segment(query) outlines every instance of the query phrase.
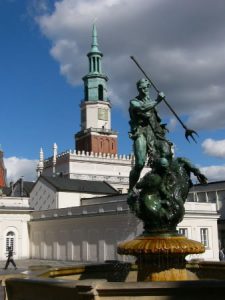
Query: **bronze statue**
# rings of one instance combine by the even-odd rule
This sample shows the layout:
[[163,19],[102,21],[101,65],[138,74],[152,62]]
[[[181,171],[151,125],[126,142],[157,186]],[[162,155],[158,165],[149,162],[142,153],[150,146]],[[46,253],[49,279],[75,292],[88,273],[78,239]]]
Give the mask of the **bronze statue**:
[[[189,190],[192,185],[191,178],[191,172],[197,177],[200,183],[207,183],[206,177],[190,162],[185,158],[174,158],[172,149],[173,145],[166,137],[167,129],[165,124],[161,123],[161,119],[156,110],[156,106],[163,100],[165,101],[165,97],[163,93],[158,93],[158,97],[155,101],[150,99],[149,94],[150,82],[146,79],[141,79],[137,82],[138,96],[131,100],[129,109],[130,117],[130,125],[131,129],[129,135],[133,142],[135,160],[135,164],[130,173],[129,184],[129,192],[127,201],[130,208],[136,215],[139,218],[143,221],[146,235],[154,232],[172,233],[176,232],[176,227],[178,223],[182,221],[184,214],[184,206]],[[151,169],[139,182],[140,174],[148,158],[147,164]],[[188,130],[192,138],[193,130]],[[185,136],[188,134],[186,130]]]
[[139,178],[146,161],[147,155],[152,158],[156,155],[157,143],[159,139],[161,143],[164,139],[164,134],[165,126],[161,124],[161,120],[156,110],[155,106],[162,101],[163,97],[164,97],[163,93],[159,93],[158,97],[155,101],[150,99],[149,94],[150,82],[146,79],[140,79],[137,83],[137,88],[139,93],[137,97],[136,97],[130,101],[130,106],[129,110],[130,116],[130,125],[131,129],[130,134],[130,138],[133,139],[133,146],[135,158],[135,165],[130,173],[129,186],[129,190],[132,190]]

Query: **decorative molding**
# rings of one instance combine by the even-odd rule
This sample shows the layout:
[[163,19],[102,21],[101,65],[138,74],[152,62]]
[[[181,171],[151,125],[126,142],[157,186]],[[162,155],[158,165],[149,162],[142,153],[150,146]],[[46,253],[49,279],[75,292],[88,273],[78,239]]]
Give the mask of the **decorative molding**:
[[[109,162],[123,163],[125,162],[129,164],[133,163],[134,159],[133,155],[132,154],[128,155],[123,154],[123,155],[112,154],[100,153],[89,152],[72,150],[68,150],[57,155],[56,158],[56,164],[61,162],[59,161],[63,160],[70,161],[80,161],[78,160],[86,161],[101,162],[99,163],[106,162],[111,163]],[[53,162],[53,157],[51,157],[44,160],[44,166],[45,168],[51,166]]]

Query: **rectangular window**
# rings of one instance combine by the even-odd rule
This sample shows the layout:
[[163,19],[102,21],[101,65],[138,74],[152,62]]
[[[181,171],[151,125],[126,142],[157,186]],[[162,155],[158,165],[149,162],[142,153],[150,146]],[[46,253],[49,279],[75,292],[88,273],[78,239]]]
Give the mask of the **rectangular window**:
[[178,230],[179,234],[184,236],[188,238],[188,229],[186,228],[179,228]]
[[209,248],[209,239],[208,228],[200,228],[200,232],[201,242],[206,248]]
[[216,191],[209,191],[208,193],[207,191],[207,196],[209,204],[210,203],[216,203]]
[[189,193],[187,197],[187,202],[194,202],[195,201],[194,197],[194,193]]
[[199,192],[197,193],[198,201],[198,202],[202,202],[203,203],[207,202],[206,199],[206,193],[204,192]]

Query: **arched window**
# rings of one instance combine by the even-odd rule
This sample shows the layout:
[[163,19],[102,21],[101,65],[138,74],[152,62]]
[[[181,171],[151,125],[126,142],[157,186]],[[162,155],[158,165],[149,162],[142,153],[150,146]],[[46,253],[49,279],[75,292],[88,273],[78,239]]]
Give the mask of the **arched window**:
[[103,85],[98,85],[98,94],[99,98],[98,96],[99,100],[103,100]]
[[6,235],[6,252],[8,252],[8,248],[11,247],[14,252],[15,244],[15,233],[13,231],[9,231]]

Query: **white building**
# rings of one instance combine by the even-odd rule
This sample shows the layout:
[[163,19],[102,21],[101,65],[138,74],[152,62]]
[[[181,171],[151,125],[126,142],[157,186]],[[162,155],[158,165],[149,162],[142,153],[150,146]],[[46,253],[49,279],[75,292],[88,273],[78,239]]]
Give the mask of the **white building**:
[[32,210],[29,205],[29,198],[13,197],[6,197],[2,196],[0,199],[0,260],[5,260],[7,252],[8,246],[12,246],[16,259],[21,259],[28,258],[30,254],[30,245],[28,229],[28,222],[30,221],[31,215]]
[[[55,170],[55,174],[62,174],[67,177],[73,179],[91,180],[98,181],[106,181],[120,192],[125,193],[128,191],[129,175],[131,167],[133,160],[132,156],[108,154],[96,153],[89,153],[82,151],[73,150],[57,155],[55,159],[55,166],[53,162],[53,157],[45,160],[44,163],[44,169],[41,173],[47,176],[53,176],[53,169]],[[143,170],[143,173],[146,173],[148,169]],[[39,164],[43,162],[40,160]]]
[[[116,195],[105,196],[88,198],[81,198],[80,205],[69,207],[60,208],[60,201],[58,208],[42,210],[32,210],[29,205],[29,199],[22,197],[4,197],[0,198],[0,212],[1,216],[0,229],[1,247],[0,260],[4,260],[6,256],[7,246],[12,245],[14,249],[16,259],[28,258],[30,257],[34,258],[85,261],[103,261],[109,259],[126,259],[117,255],[116,250],[117,244],[121,241],[132,238],[142,232],[142,222],[133,216],[129,211],[126,201],[126,195],[120,194]],[[179,232],[194,240],[200,241],[205,245],[206,249],[205,254],[197,256],[209,260],[218,260],[218,233],[217,222],[219,215],[217,212],[217,204],[208,202],[188,202],[185,204],[186,212],[184,219],[178,226]],[[49,183],[46,181],[42,181],[42,196],[48,193]],[[78,192],[74,191],[74,197],[71,198],[72,194],[70,191],[69,201],[76,201]],[[41,196],[39,205],[43,207],[46,205],[46,198]],[[33,189],[32,193],[37,190],[38,184],[36,184]],[[202,189],[208,186],[197,186]],[[55,195],[59,192],[53,189]],[[37,196],[40,197],[40,190]],[[223,185],[225,190],[225,181]],[[50,190],[53,188],[50,184]]]
[[[59,209],[33,212],[29,223],[30,231],[31,257],[43,259],[70,260],[81,262],[102,262],[106,260],[119,259],[125,260],[128,258],[119,256],[116,251],[118,243],[133,238],[142,233],[142,222],[130,213],[126,201],[126,195],[117,195],[98,198],[83,199],[80,207],[71,207]],[[184,219],[178,226],[178,230],[190,238],[201,242],[205,244],[206,249],[205,253],[196,257],[211,260],[218,260],[218,241],[217,220],[219,216],[217,212],[215,203],[205,203],[187,202],[185,206],[186,212]]]
[[59,177],[50,177],[41,175],[37,180],[30,194],[30,201],[29,199],[30,206],[36,210],[44,210],[57,209],[66,207],[81,206],[81,198],[89,198],[93,197],[97,195],[99,196],[112,195],[118,194],[118,191],[111,186],[105,181],[92,181],[72,179],[65,177],[57,176]]

